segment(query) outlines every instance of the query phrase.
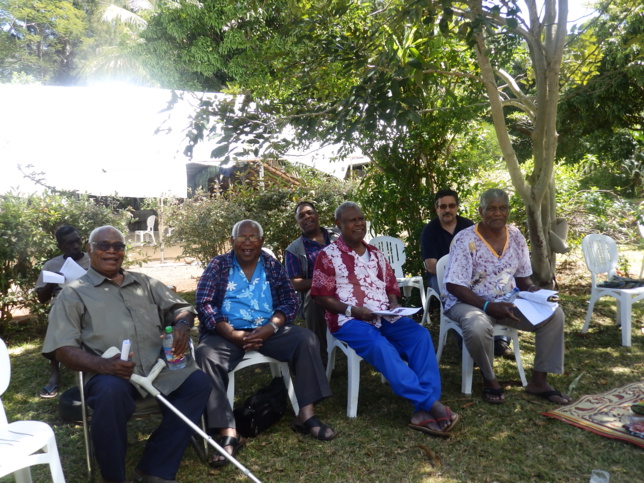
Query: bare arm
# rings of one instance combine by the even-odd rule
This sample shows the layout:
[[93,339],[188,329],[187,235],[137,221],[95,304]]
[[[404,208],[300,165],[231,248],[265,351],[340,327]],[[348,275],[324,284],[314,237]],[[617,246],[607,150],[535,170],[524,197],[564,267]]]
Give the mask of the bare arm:
[[424,260],[425,267],[427,272],[434,275],[436,274],[436,271],[437,259],[433,258],[428,258]]
[[524,291],[535,292],[541,289],[534,284],[530,276],[527,277],[515,277],[515,279],[517,286],[520,290]]
[[120,354],[110,358],[103,358],[89,353],[80,348],[71,346],[65,346],[57,349],[55,352],[56,359],[64,364],[70,369],[78,371],[93,372],[98,374],[113,375],[124,379],[129,380],[136,365],[132,362],[120,360]]
[[57,284],[53,283],[47,283],[45,286],[39,287],[35,289],[39,302],[44,304],[50,301],[53,295],[53,290]]
[[[446,289],[463,303],[483,309],[485,307],[485,313],[496,319],[510,318],[515,320],[519,319],[513,314],[511,309],[515,307],[514,304],[506,302],[490,302],[481,297],[465,286],[451,283],[446,283]],[[485,305],[487,301],[487,306]]]
[[[348,306],[348,305],[331,296],[315,296],[315,302],[323,308],[333,313],[344,314]],[[351,313],[352,317],[359,320],[370,321],[374,320],[376,316],[372,312],[371,310],[365,307],[360,307],[352,306]]]
[[299,277],[294,277],[290,279],[292,283],[295,290],[301,292],[305,292],[309,290],[310,290],[312,283],[312,279],[307,279],[297,276]]

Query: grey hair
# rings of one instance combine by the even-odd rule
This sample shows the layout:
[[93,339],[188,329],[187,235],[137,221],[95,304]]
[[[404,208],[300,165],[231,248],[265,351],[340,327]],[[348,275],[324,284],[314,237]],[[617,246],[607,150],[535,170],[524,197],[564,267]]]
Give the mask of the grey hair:
[[249,223],[256,227],[258,230],[260,238],[263,238],[264,233],[263,230],[262,226],[256,221],[250,219],[246,219],[240,221],[235,224],[232,230],[231,235],[232,238],[236,238],[239,232],[240,227],[245,223]]
[[349,208],[355,208],[361,211],[362,213],[362,210],[360,206],[356,203],[351,201],[346,201],[339,205],[336,209],[334,213],[334,216],[337,221],[342,215],[345,210]]
[[123,234],[120,230],[115,227],[111,225],[105,225],[100,227],[96,228],[90,233],[88,241],[89,245],[89,251],[92,252],[92,244],[100,231],[110,229],[116,232],[119,236],[122,242],[125,243],[125,238]]
[[492,200],[497,199],[501,199],[509,205],[509,198],[507,193],[501,189],[493,188],[487,190],[481,194],[480,198],[480,202],[479,206],[484,209]]

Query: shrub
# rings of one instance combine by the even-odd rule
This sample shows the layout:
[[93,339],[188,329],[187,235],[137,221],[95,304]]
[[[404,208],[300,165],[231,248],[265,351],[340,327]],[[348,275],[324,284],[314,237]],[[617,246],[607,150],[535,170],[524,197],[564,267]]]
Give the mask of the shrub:
[[168,224],[173,227],[172,235],[169,239],[169,243],[182,243],[184,255],[196,258],[202,265],[206,265],[213,257],[230,250],[229,239],[232,228],[236,222],[245,219],[254,219],[264,227],[265,246],[273,250],[277,257],[282,260],[287,246],[301,234],[294,218],[294,208],[298,202],[305,199],[314,202],[320,214],[322,225],[328,226],[333,224],[333,209],[350,197],[352,184],[334,180],[304,180],[308,186],[294,186],[289,188],[269,187],[264,190],[257,190],[247,186],[235,186],[225,194],[211,197],[208,193],[198,192],[191,198],[180,202],[176,200],[169,204],[167,211]]
[[126,226],[127,213],[121,210],[116,211],[87,196],[62,195],[48,192],[38,195],[22,195],[14,193],[0,195],[0,335],[12,318],[11,311],[16,308],[27,307],[33,315],[43,315],[47,307],[38,303],[32,290],[42,265],[47,260],[58,254],[55,232],[58,227],[67,224],[75,226],[85,241],[93,228],[109,223],[123,230]]

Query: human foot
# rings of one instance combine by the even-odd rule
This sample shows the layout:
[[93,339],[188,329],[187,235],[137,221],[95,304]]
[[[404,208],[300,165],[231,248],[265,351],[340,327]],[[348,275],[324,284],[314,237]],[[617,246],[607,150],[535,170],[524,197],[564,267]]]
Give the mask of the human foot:
[[460,417],[457,413],[453,413],[450,408],[437,401],[436,401],[432,407],[430,413],[435,419],[439,427],[439,429],[445,432],[448,432],[452,431],[459,421]]
[[433,415],[426,411],[421,410],[412,415],[411,421],[408,425],[409,428],[429,434],[434,436],[447,437],[451,436],[451,433],[443,430]]
[[545,399],[550,402],[561,405],[567,405],[572,402],[572,398],[569,396],[555,389],[547,383],[539,385],[530,383],[526,386],[525,393]]
[[303,422],[296,421],[292,426],[292,431],[311,436],[321,441],[329,441],[335,438],[337,434],[332,428],[325,424],[320,422],[316,416],[312,416]]
[[[232,456],[234,456],[241,450],[247,440],[240,436],[236,437],[232,436],[221,436],[219,444],[223,447],[226,452]],[[218,468],[228,464],[229,460],[226,457],[219,453],[215,453],[209,462],[210,466],[214,468]]]
[[499,384],[497,379],[489,380],[483,378],[484,383],[483,394],[483,399],[486,403],[491,404],[502,404],[506,402],[504,393],[504,389]]

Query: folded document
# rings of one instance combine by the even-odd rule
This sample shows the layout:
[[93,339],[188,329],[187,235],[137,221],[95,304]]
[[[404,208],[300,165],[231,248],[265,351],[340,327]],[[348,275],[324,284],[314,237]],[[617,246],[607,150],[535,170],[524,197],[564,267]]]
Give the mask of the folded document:
[[522,291],[518,292],[517,297],[513,302],[521,312],[533,325],[537,325],[552,316],[559,304],[555,301],[550,300],[558,299],[556,291],[542,289],[535,292]]

